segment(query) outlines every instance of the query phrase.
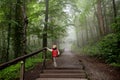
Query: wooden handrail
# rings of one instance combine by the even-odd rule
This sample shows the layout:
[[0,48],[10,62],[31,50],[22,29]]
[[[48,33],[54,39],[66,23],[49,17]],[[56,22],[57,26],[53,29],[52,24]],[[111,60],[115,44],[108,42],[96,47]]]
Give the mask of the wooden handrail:
[[38,54],[38,53],[43,51],[47,49],[45,48],[42,49],[34,52],[33,52],[29,54],[27,54],[25,55],[12,60],[4,63],[0,65],[0,70],[5,69],[5,68],[17,63],[17,62],[22,61],[26,60],[25,59],[35,55]]

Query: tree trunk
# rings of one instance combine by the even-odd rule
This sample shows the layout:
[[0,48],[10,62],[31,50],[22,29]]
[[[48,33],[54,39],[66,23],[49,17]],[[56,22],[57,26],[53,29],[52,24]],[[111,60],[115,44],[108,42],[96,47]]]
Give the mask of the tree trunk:
[[[6,61],[10,60],[9,59],[9,55],[10,43],[11,30],[11,22],[8,23],[8,28],[7,41],[7,50]],[[10,2],[9,7],[10,9],[8,19],[9,17],[9,21],[11,21],[12,12],[11,14],[12,10],[12,2]]]
[[5,28],[2,28],[2,57],[1,55],[2,59],[1,57],[2,62],[6,62],[6,55],[7,57],[6,48],[6,33]]
[[111,0],[113,1],[112,4],[113,2],[113,6],[114,18],[114,22],[117,23],[116,19],[117,15],[116,4],[115,5],[115,0]]
[[24,4],[22,3],[25,1],[21,0],[17,0],[16,7],[16,14],[15,18],[17,23],[15,27],[14,42],[14,46],[15,58],[25,54],[26,52],[25,53],[26,49],[26,32],[27,22],[28,24],[27,18],[25,12]]
[[98,22],[99,24],[98,20],[97,11],[95,5],[94,8],[95,11],[94,14],[95,15],[94,18],[94,23],[96,24],[94,24],[96,31],[96,39],[95,37],[96,41],[100,39],[100,34],[101,36],[100,32]]
[[105,2],[103,0],[103,11],[104,19],[103,19],[104,21],[105,33],[106,34],[110,33],[109,32],[109,28],[107,24],[108,22],[107,21],[106,8]]
[[26,53],[27,43],[27,31],[28,21],[27,17],[26,12],[25,0],[23,0],[24,2],[22,7],[22,11],[23,15],[22,13],[23,19],[23,53],[24,51],[23,55],[28,53]]
[[76,28],[76,41],[77,47],[80,47],[79,35],[79,32]]
[[93,32],[95,32],[95,29],[93,25],[91,25],[91,22],[88,22],[89,28],[90,39],[89,40],[93,42],[94,41],[95,41],[94,35],[95,36]]
[[84,35],[85,33],[83,29],[81,33],[82,43],[82,47],[86,46],[85,45],[85,40],[84,36],[86,35]]
[[101,0],[98,0],[97,3],[97,14],[99,27],[101,36],[103,36],[105,33],[104,24],[102,12],[101,4]]
[[48,10],[49,4],[49,0],[45,0],[46,11],[45,14],[45,22],[43,32],[43,47],[47,47],[47,33],[48,21]]
[[[11,30],[11,23],[9,23],[8,26],[8,32],[7,36],[8,34],[7,41],[7,50],[6,61],[10,60],[9,59],[9,52],[10,46],[9,48],[10,44],[10,40]],[[11,21],[11,17],[9,15],[10,19]]]

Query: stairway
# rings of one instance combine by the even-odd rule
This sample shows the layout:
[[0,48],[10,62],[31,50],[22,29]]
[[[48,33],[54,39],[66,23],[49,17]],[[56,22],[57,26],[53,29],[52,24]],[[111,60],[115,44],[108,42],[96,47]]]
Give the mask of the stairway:
[[62,53],[62,55],[56,58],[58,68],[57,66],[56,69],[53,65],[53,62],[52,61],[46,64],[47,65],[46,68],[43,73],[39,74],[39,78],[35,79],[38,80],[88,80],[87,77],[86,73],[84,69],[85,68],[82,62],[78,57],[79,56],[77,56],[69,51],[64,51],[66,52]]
[[44,72],[40,74],[40,78],[36,79],[37,80],[89,80],[86,78],[86,74],[85,71],[83,69],[75,68],[52,68],[50,69],[51,68],[44,70]]

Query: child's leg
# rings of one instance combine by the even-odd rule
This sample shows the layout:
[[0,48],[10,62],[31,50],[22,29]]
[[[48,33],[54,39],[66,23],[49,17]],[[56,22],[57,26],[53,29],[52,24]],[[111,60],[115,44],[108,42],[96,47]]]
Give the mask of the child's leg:
[[53,57],[53,63],[54,67],[57,67],[56,59],[57,58]]

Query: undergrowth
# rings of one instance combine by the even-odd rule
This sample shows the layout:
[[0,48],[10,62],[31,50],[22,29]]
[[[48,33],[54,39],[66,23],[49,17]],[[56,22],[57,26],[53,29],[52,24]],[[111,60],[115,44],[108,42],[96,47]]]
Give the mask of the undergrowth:
[[[6,68],[0,71],[0,80],[18,80],[20,76],[20,66],[21,66],[20,62],[16,64]],[[26,61],[25,65],[25,69],[28,70],[33,68],[36,64],[36,63],[44,61],[43,60],[41,57],[41,55],[36,55],[38,56],[35,56],[26,60],[25,63]]]

